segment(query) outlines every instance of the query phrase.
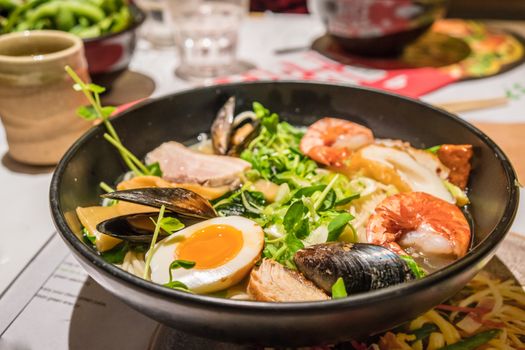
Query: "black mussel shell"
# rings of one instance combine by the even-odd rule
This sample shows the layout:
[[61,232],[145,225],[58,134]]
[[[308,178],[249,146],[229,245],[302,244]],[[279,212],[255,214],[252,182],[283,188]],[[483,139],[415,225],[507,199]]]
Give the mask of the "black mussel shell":
[[339,277],[343,279],[347,293],[356,293],[383,288],[415,279],[414,275],[405,261],[396,254],[386,248],[376,245],[359,243],[355,244],[337,242],[309,246],[296,252],[294,256],[294,261],[299,271],[319,287],[330,294],[333,285]]
[[230,140],[233,129],[234,113],[236,101],[234,96],[230,97],[219,111],[211,127],[211,135],[212,145],[215,153],[223,155],[227,153],[230,147]]
[[[150,243],[152,239],[155,228],[155,222],[158,218],[159,212],[151,212],[147,213],[141,213],[125,215],[116,217],[103,221],[97,225],[97,230],[100,232],[110,236],[134,243]],[[176,214],[166,212],[163,217],[172,217],[176,218],[186,225],[185,227],[189,226],[197,222],[197,219],[184,218],[176,215]],[[170,235],[170,233],[160,229],[157,241],[158,241]]]
[[217,214],[211,205],[206,199],[194,192],[183,188],[173,187],[175,188],[150,188],[144,188],[111,192],[101,196],[107,198],[140,204],[152,207],[159,208],[164,205],[167,210],[185,216],[206,219],[216,217]]
[[260,132],[260,121],[254,112],[250,111],[243,112],[238,115],[234,116],[236,101],[235,96],[231,96],[226,102],[219,111],[211,127],[211,138],[214,154],[234,156],[238,156],[247,146]]
[[237,144],[232,144],[228,151],[228,155],[237,157],[241,154],[243,150],[247,148],[250,143],[259,135],[261,128],[261,124],[259,120],[257,120],[250,123],[253,126],[251,131],[245,135],[243,137],[242,141]]

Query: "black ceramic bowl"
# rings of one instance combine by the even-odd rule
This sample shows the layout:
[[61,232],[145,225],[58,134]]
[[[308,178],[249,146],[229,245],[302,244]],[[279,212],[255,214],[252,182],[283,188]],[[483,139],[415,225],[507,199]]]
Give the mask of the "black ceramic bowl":
[[351,0],[310,0],[315,12],[319,13],[325,25],[327,32],[346,50],[350,53],[367,56],[391,56],[401,53],[404,47],[426,32],[436,20],[444,16],[448,2],[448,0]]
[[369,126],[378,137],[397,138],[409,141],[416,147],[426,147],[443,143],[465,143],[474,145],[473,169],[469,183],[474,237],[473,247],[467,255],[453,264],[423,279],[371,292],[331,301],[300,303],[273,303],[237,301],[183,293],[145,281],[107,263],[79,239],[80,227],[74,211],[77,206],[88,206],[100,203],[99,181],[113,182],[125,169],[117,152],[103,139],[104,127],[100,125],[90,130],[73,145],[58,165],[51,184],[50,199],[53,218],[58,231],[81,264],[99,284],[137,310],[171,327],[205,337],[227,341],[271,345],[296,345],[332,343],[392,327],[417,316],[456,293],[488,262],[511,226],[517,208],[519,192],[513,168],[499,147],[480,131],[460,118],[417,101],[363,88],[299,82],[262,82],[209,87],[179,93],[140,104],[121,114],[113,123],[124,143],[134,153],[141,157],[164,141],[193,141],[200,132],[207,132],[216,112],[229,95],[237,96],[238,111],[250,108],[252,101],[258,101],[293,124],[308,125],[325,115],[348,119]]

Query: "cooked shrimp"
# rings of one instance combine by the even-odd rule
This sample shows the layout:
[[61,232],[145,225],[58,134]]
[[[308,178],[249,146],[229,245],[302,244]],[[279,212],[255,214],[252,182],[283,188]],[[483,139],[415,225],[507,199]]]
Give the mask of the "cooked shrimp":
[[365,146],[374,142],[374,137],[371,130],[361,125],[346,120],[328,117],[319,120],[310,126],[301,141],[300,146],[301,151],[308,156],[319,163],[331,166],[341,166],[346,158],[350,155],[352,151],[361,147]]
[[406,250],[415,252],[425,256],[437,256],[459,258],[466,254],[470,242],[471,234],[469,225],[464,215],[458,207],[443,200],[423,192],[409,192],[394,195],[387,198],[378,205],[368,221],[367,228],[367,239],[369,243],[381,245],[401,254],[407,254]]

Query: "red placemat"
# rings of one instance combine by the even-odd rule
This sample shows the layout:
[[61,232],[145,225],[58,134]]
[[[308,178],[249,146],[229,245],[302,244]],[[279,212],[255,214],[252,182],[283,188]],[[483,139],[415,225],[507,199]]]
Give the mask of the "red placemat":
[[268,68],[262,67],[248,71],[242,74],[214,79],[213,83],[217,84],[244,81],[269,80],[308,80],[345,83],[373,87],[416,98],[454,82],[461,80],[488,77],[508,70],[522,63],[524,59],[524,46],[520,37],[515,34],[489,27],[479,22],[460,20],[443,20],[435,23],[430,31],[405,49],[400,56],[392,58],[366,58],[348,54],[329,36],[325,35],[314,42],[311,51],[289,54],[274,61]]

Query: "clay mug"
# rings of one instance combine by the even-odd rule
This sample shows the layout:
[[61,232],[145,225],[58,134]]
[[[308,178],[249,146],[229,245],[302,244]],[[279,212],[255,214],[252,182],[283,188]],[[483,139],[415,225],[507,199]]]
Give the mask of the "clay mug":
[[75,115],[76,108],[88,103],[83,94],[72,90],[73,82],[64,70],[65,65],[71,66],[83,80],[89,81],[88,71],[82,40],[74,35],[58,31],[45,30],[13,33],[0,35],[0,117],[5,128],[10,156],[15,160],[23,163],[35,165],[55,165],[71,144],[90,127],[90,124]]

